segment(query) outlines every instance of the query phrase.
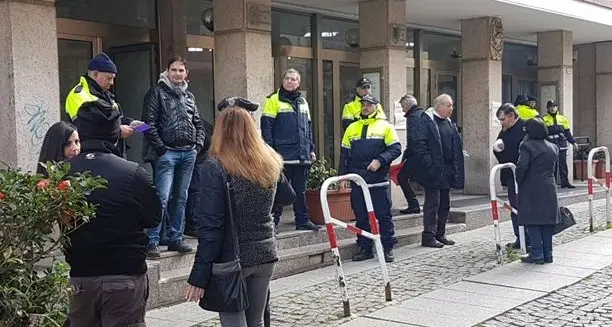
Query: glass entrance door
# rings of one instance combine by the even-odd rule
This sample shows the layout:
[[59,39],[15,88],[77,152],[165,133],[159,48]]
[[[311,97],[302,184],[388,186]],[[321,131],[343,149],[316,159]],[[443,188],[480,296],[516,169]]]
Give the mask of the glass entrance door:
[[[121,106],[124,116],[141,120],[143,103],[144,97],[151,87],[157,80],[158,75],[155,61],[154,59],[156,48],[155,44],[148,44],[131,45],[112,48],[110,50],[110,55],[116,65],[119,73],[116,78],[114,88],[114,92],[117,101]],[[136,133],[135,135],[126,140],[126,159],[142,164],[144,139],[141,133]]]
[[61,35],[58,39],[59,82],[60,96],[60,105],[61,119],[65,121],[70,120],[64,109],[67,96],[70,91],[78,82],[81,76],[87,72],[87,66],[89,61],[92,57],[94,52],[98,51],[97,41],[96,38],[91,38],[65,35]]

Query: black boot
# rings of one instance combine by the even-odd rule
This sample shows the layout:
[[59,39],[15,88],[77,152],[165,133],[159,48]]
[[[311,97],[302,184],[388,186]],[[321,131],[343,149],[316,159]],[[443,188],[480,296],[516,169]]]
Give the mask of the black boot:
[[423,239],[422,242],[422,246],[427,247],[436,248],[440,248],[444,247],[444,244],[438,241],[434,238],[430,238],[428,239]]
[[449,245],[450,246],[455,245],[455,241],[453,241],[449,239],[444,236],[440,236],[442,237],[436,237],[436,240],[441,243],[445,245]]
[[184,243],[181,241],[177,242],[168,244],[168,250],[171,251],[176,251],[180,253],[188,253],[192,251],[192,248],[188,246]]
[[542,257],[537,258],[532,256],[533,255],[529,254],[521,257],[520,260],[525,263],[531,263],[540,264],[544,264],[545,262],[544,258]]
[[374,257],[373,253],[371,249],[367,250],[362,248],[359,253],[355,254],[352,258],[353,261],[362,261],[374,258]]
[[146,258],[150,260],[159,260],[161,256],[158,246],[154,244],[149,244],[147,247],[147,249]]
[[394,255],[392,249],[386,249],[385,248],[384,253],[385,262],[389,263],[394,262]]
[[403,214],[420,214],[421,211],[419,206],[414,207],[410,206],[408,208],[400,210],[400,213]]

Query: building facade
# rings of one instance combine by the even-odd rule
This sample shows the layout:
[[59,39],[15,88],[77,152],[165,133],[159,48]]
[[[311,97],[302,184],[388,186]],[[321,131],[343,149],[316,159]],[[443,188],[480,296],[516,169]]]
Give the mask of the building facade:
[[[502,102],[512,102],[518,93],[537,96],[544,111],[547,100],[558,101],[564,114],[571,119],[575,135],[588,137],[592,144],[612,145],[612,134],[606,126],[612,119],[612,46],[612,2],[603,0],[345,0],[335,1],[313,0],[129,0],[0,0],[0,68],[4,73],[0,79],[0,121],[4,123],[0,135],[0,161],[30,170],[34,167],[46,129],[57,120],[66,118],[63,109],[66,95],[86,70],[89,58],[103,50],[113,58],[119,69],[114,90],[126,116],[139,118],[144,95],[163,70],[172,54],[183,54],[189,62],[189,81],[202,116],[212,123],[215,115],[215,101],[229,95],[241,95],[260,102],[280,85],[282,70],[293,67],[302,73],[302,88],[311,107],[318,154],[336,162],[339,157],[342,107],[353,95],[355,83],[362,75],[374,80],[374,94],[382,101],[388,117],[401,132],[404,128],[403,117],[397,101],[406,93],[414,94],[422,106],[428,106],[439,93],[449,93],[454,99],[456,108],[453,118],[461,128],[468,156],[466,193],[483,194],[488,191],[488,171],[495,162],[490,149],[500,127],[494,111]],[[142,137],[136,136],[128,141],[128,159],[141,161]]]

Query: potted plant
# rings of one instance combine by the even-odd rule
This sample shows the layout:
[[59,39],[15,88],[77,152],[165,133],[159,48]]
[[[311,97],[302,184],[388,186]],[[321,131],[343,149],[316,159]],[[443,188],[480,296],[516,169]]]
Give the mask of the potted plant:
[[[66,318],[69,303],[70,289],[67,264],[55,260],[54,256],[58,251],[69,246],[69,235],[95,216],[95,207],[87,202],[86,196],[95,189],[104,188],[106,181],[101,178],[83,174],[69,176],[70,164],[59,164],[47,163],[48,178],[30,173],[12,169],[0,170],[0,281],[0,327],[33,326],[62,326]],[[43,259],[52,262],[47,269],[39,268]]]
[[[311,221],[316,224],[321,225],[325,223],[321,204],[320,195],[321,187],[325,180],[329,178],[337,175],[336,170],[331,167],[326,159],[322,158],[314,162],[310,169],[309,176],[307,183],[306,200],[309,210]],[[333,183],[328,190],[328,200],[331,216],[339,220],[347,222],[355,219],[351,205],[350,194],[350,188],[341,189],[337,183]]]
[[[584,180],[588,179],[588,173],[587,169],[588,165],[588,155],[591,148],[584,151],[575,151],[574,160],[574,179]],[[605,178],[605,157],[603,152],[599,152],[594,155],[592,163],[593,165],[593,173],[596,178]]]

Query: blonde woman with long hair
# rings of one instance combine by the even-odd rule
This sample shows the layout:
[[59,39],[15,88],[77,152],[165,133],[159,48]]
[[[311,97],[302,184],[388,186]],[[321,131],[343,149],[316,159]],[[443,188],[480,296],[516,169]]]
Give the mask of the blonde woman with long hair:
[[[288,205],[294,201],[295,194],[282,174],[283,161],[281,157],[263,141],[253,118],[247,110],[254,111],[258,106],[242,98],[229,98],[218,105],[223,109],[216,122],[211,142],[209,157],[203,166],[203,187],[195,217],[198,224],[198,246],[195,261],[188,281],[187,298],[193,301],[200,301],[200,305],[207,310],[219,311],[222,327],[264,327],[263,317],[268,293],[269,283],[274,270],[275,263],[278,259],[274,225],[271,211],[273,204]],[[235,260],[234,235],[238,240],[239,257],[247,292],[248,304],[244,310],[237,310],[233,307],[211,309],[207,302],[206,291],[215,286],[211,279],[213,275],[213,264],[229,263]],[[231,187],[234,192],[227,192],[226,180]],[[230,220],[230,207],[234,223],[232,227]]]

